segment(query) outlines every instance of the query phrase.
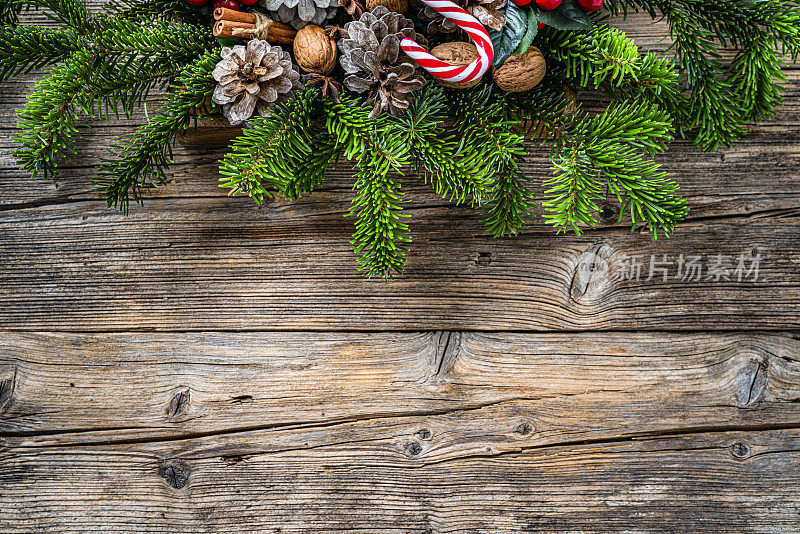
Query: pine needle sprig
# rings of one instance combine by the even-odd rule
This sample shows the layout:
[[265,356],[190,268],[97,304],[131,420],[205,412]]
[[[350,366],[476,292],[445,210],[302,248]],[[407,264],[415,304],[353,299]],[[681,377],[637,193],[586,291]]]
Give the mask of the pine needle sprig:
[[118,206],[127,211],[130,200],[141,202],[144,192],[165,181],[165,171],[172,161],[172,147],[176,135],[189,124],[193,112],[205,103],[206,99],[213,91],[215,83],[211,73],[218,61],[219,51],[209,50],[185,69],[175,82],[165,104],[148,123],[142,126],[130,137],[110,149],[112,157],[104,160],[98,181],[103,196],[110,206]]
[[44,8],[44,15],[57,23],[72,28],[82,34],[91,31],[90,22],[90,14],[84,0],[29,0],[25,8],[37,7]]
[[327,168],[340,154],[340,147],[336,139],[325,130],[312,125],[308,129],[309,138],[313,144],[311,152],[293,162],[293,174],[287,176],[282,192],[283,196],[290,200],[297,200],[305,194],[309,194],[324,181]]
[[525,186],[527,179],[520,170],[518,161],[525,154],[524,137],[519,131],[519,124],[511,114],[503,96],[494,95],[491,86],[481,84],[470,90],[450,90],[447,97],[454,128],[460,136],[466,148],[483,167],[481,172],[490,179],[484,224],[487,230],[495,237],[514,235],[524,227],[524,217],[533,211],[533,195]]
[[134,21],[149,20],[167,20],[174,21],[179,20],[186,23],[203,26],[207,26],[211,19],[210,14],[204,10],[198,9],[187,2],[180,2],[173,0],[116,0],[109,8],[115,17],[129,19]]
[[[612,13],[624,13],[641,9],[654,18],[665,18],[669,25],[671,37],[675,40],[678,69],[688,86],[689,98],[679,125],[695,132],[695,144],[705,150],[713,150],[722,145],[729,145],[745,134],[744,123],[770,116],[780,103],[782,54],[789,54],[795,61],[800,53],[800,5],[797,1],[774,0],[646,0],[609,0]],[[732,67],[723,67],[720,49],[727,46],[738,48]]]
[[473,204],[480,202],[487,195],[488,187],[487,168],[483,165],[478,152],[469,150],[463,142],[457,141],[455,135],[446,130],[447,117],[444,93],[439,84],[427,86],[416,99],[407,113],[393,119],[398,125],[404,137],[403,142],[410,147],[413,157],[413,166],[416,173],[427,183],[431,184],[436,193],[446,199],[460,204],[466,202]]
[[[257,205],[261,205],[265,198],[273,198],[268,186],[281,193],[294,198],[298,188],[303,190],[308,184],[299,185],[296,176],[299,163],[304,165],[314,152],[309,134],[312,108],[318,92],[308,89],[289,102],[277,104],[271,111],[270,116],[251,119],[249,128],[244,130],[242,135],[236,138],[220,164],[220,173],[224,176],[220,180],[220,187],[231,189],[230,196],[244,191]],[[303,172],[303,180],[307,179],[307,171]]]
[[411,240],[408,224],[402,220],[410,216],[402,213],[403,195],[400,184],[388,173],[392,167],[390,161],[368,150],[356,159],[356,180],[355,187],[357,194],[348,215],[356,217],[356,229],[352,241],[354,253],[359,254],[360,269],[369,277],[391,278],[396,274],[402,274],[404,269],[405,255],[409,249],[408,244]]
[[20,131],[12,140],[21,146],[11,152],[22,169],[33,176],[41,173],[47,178],[57,174],[57,157],[65,158],[75,154],[75,140],[80,136],[74,122],[80,110],[76,102],[80,96],[86,78],[90,75],[94,62],[93,54],[85,50],[79,50],[71,55],[64,63],[53,68],[50,73],[37,81],[25,107],[18,112]]
[[0,24],[15,25],[19,22],[19,13],[21,12],[23,5],[19,0],[0,0]]
[[684,116],[687,103],[679,88],[679,78],[671,61],[652,54],[641,54],[635,42],[618,29],[602,24],[597,24],[588,32],[565,32],[548,29],[543,32],[542,46],[551,72],[580,86],[603,90],[619,101],[634,97],[645,99],[668,110],[675,115]]
[[402,168],[410,162],[409,148],[400,130],[395,122],[384,117],[374,120],[369,118],[369,111],[356,99],[342,95],[339,102],[325,101],[326,123],[329,135],[335,139],[345,158],[355,160],[356,174],[355,189],[357,193],[348,215],[356,218],[356,229],[352,241],[354,253],[359,254],[360,270],[370,277],[376,276],[389,278],[402,273],[409,242],[411,238],[407,224],[402,220],[408,216],[402,213],[403,195],[400,185],[390,173],[400,173]]
[[64,61],[70,54],[81,49],[83,45],[76,31],[69,28],[61,30],[36,26],[14,25],[2,25],[0,29],[0,82],[5,81],[14,77]]
[[559,153],[554,159],[554,176],[545,182],[545,220],[561,231],[570,229],[580,235],[582,226],[594,227],[597,223],[598,200],[603,198],[601,191],[606,188],[615,195],[621,206],[620,219],[629,214],[633,228],[645,223],[655,239],[660,231],[669,237],[678,221],[685,217],[688,211],[685,200],[677,195],[678,187],[651,157],[666,150],[672,139],[672,119],[666,111],[643,102],[639,103],[620,102],[611,104],[603,114],[593,117],[579,115],[564,131],[564,141]]
[[581,235],[584,227],[595,227],[599,222],[596,215],[599,210],[597,201],[603,198],[602,185],[598,178],[598,173],[592,167],[592,162],[586,153],[585,147],[574,145],[556,155],[553,161],[553,176],[545,180],[545,199],[542,204],[547,212],[544,217],[547,223],[553,225],[561,231],[571,229],[576,235]]

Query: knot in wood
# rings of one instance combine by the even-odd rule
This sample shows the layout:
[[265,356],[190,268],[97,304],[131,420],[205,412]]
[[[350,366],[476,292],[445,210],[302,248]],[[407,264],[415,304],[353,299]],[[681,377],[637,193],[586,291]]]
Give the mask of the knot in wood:
[[532,425],[526,422],[520,424],[515,428],[515,432],[523,436],[525,436],[529,434],[533,431],[533,429]]
[[188,410],[190,399],[190,390],[187,388],[175,393],[171,400],[167,409],[167,414],[170,419],[174,418],[184,413]]
[[188,464],[187,464],[181,460],[168,460],[159,468],[159,475],[164,478],[168,485],[176,489],[181,489],[188,483],[190,471]]
[[619,215],[619,211],[618,207],[609,203],[601,205],[599,215],[602,220],[607,223],[611,223],[616,222]]
[[15,383],[15,378],[10,378],[8,379],[0,380],[0,412],[5,411],[11,404]]
[[745,443],[740,441],[736,441],[731,446],[731,452],[734,457],[738,459],[745,459],[749,453],[749,449]]
[[411,441],[406,444],[405,449],[406,454],[410,456],[415,456],[419,455],[422,451],[422,447],[417,441]]
[[422,428],[416,433],[419,438],[423,440],[428,440],[431,438],[432,434],[430,430],[426,428]]

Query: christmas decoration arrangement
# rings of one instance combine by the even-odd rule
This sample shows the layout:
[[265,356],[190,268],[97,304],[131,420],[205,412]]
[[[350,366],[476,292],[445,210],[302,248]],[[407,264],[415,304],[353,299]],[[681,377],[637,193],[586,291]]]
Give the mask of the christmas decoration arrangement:
[[[164,181],[175,141],[201,117],[219,114],[241,130],[220,163],[221,187],[249,196],[259,205],[274,194],[296,200],[322,183],[326,169],[343,159],[354,162],[353,247],[367,276],[401,274],[411,238],[403,207],[402,181],[420,179],[449,201],[468,204],[483,212],[486,228],[494,237],[518,233],[537,202],[542,202],[545,220],[559,231],[581,232],[598,224],[598,206],[607,199],[620,202],[620,219],[656,235],[670,235],[688,210],[675,182],[655,159],[678,135],[709,151],[742,138],[746,124],[772,115],[781,103],[782,66],[800,55],[800,2],[785,0],[143,0],[120,0],[93,14],[82,0],[0,0],[0,81],[42,70],[20,115],[14,155],[21,168],[32,175],[55,176],[58,162],[75,154],[80,125],[114,115],[131,115],[157,89],[164,101],[132,135],[120,138],[100,165],[97,187],[110,205],[126,209]],[[636,10],[667,23],[675,59],[642,52],[613,22]],[[520,168],[527,139],[549,146],[553,164],[542,199],[535,199]],[[21,10],[40,10],[56,23],[44,27],[19,23]],[[586,112],[573,96],[588,93],[605,108]]]

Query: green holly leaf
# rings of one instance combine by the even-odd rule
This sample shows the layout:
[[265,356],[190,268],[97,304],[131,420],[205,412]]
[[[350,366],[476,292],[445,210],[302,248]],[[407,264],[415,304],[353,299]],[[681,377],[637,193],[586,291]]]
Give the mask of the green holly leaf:
[[525,35],[514,52],[513,55],[519,56],[525,53],[538,33],[538,18],[534,9],[527,9],[527,27]]
[[509,56],[517,49],[526,33],[527,29],[527,15],[525,10],[510,2],[506,6],[502,11],[506,14],[506,24],[498,31],[492,30],[488,31],[494,47],[494,58],[492,64],[494,66],[502,65]]
[[546,10],[542,9],[537,6],[536,13],[538,20],[557,30],[576,31],[582,31],[591,29],[593,25],[591,20],[586,12],[578,5],[577,0],[563,0],[561,4],[556,8],[552,10]]

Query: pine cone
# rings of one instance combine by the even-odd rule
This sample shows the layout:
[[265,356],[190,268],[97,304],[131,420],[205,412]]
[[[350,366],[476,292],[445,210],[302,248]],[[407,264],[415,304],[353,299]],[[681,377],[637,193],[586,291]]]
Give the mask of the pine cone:
[[334,18],[339,7],[339,0],[260,0],[260,4],[266,9],[274,20],[291,25],[296,29],[300,29],[311,23],[322,27],[326,22]]
[[474,16],[482,25],[495,30],[499,30],[506,24],[506,16],[499,10],[506,6],[507,0],[466,0],[466,5],[465,10]]
[[426,30],[429,35],[442,34],[451,34],[457,32],[459,29],[458,25],[450,19],[446,18],[434,9],[420,2],[414,2],[412,6],[418,14],[418,19],[423,23],[428,25]]
[[212,100],[222,106],[222,111],[232,126],[240,125],[252,116],[256,110],[260,116],[268,116],[270,108],[276,103],[290,100],[293,96],[293,91],[302,88],[298,66],[292,64],[291,56],[279,46],[274,46],[265,41],[253,39],[244,46],[224,47],[221,52],[222,61],[217,64],[212,74],[218,84],[213,93]]
[[372,11],[364,13],[359,20],[350,22],[344,26],[350,37],[340,40],[338,44],[342,55],[340,61],[347,75],[343,83],[347,88],[358,93],[368,92],[368,102],[374,104],[369,116],[374,119],[386,110],[395,115],[410,107],[413,100],[411,93],[423,87],[425,83],[424,78],[418,73],[416,64],[402,52],[399,45],[401,38],[406,37],[413,39],[423,46],[427,46],[427,40],[421,35],[415,32],[413,22],[402,15],[388,10],[385,6],[379,6]]

